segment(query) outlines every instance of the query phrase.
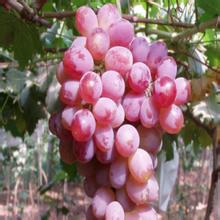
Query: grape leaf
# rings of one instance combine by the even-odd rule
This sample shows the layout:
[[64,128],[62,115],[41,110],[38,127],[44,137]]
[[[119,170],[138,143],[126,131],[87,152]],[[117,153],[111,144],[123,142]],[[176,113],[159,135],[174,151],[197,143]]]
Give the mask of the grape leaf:
[[213,66],[219,67],[220,65],[220,61],[219,57],[220,51],[220,44],[216,44],[215,43],[211,44],[207,46],[206,47],[207,51],[206,52],[206,56],[208,57],[209,63],[212,67]]

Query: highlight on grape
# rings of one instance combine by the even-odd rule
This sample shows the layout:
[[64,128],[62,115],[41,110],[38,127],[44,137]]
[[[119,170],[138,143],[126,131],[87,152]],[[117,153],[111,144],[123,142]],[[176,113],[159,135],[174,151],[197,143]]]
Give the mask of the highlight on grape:
[[190,82],[182,77],[178,77],[177,70],[177,65],[174,59],[168,55],[168,51],[165,43],[161,41],[149,42],[143,37],[135,37],[133,24],[123,18],[115,6],[111,4],[106,4],[98,10],[97,16],[91,8],[84,6],[77,10],[75,20],[77,29],[82,36],[76,37],[71,46],[65,53],[63,59],[58,66],[56,76],[58,81],[61,85],[59,96],[62,108],[55,113],[51,115],[49,122],[50,131],[60,139],[60,145],[59,150],[61,159],[68,164],[77,163],[78,172],[85,177],[84,182],[85,193],[92,198],[92,202],[87,211],[86,218],[91,219],[122,220],[141,220],[146,219],[153,220],[158,218],[154,207],[158,197],[159,187],[155,175],[155,169],[157,165],[157,153],[161,150],[163,133],[175,134],[179,132],[184,125],[184,118],[180,106],[186,103],[190,96]]

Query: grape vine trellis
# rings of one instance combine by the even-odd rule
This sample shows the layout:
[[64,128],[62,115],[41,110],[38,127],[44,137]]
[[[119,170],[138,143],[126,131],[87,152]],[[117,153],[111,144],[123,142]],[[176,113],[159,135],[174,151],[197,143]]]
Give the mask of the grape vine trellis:
[[[206,215],[207,220],[213,207],[212,201],[220,170],[219,163],[220,158],[219,151],[220,134],[219,129],[219,93],[220,71],[219,67],[220,63],[219,59],[220,49],[219,43],[220,39],[219,33],[220,21],[220,2],[212,0],[208,1],[197,0],[188,2],[192,9],[187,8],[187,1],[172,1],[168,0],[157,3],[150,1],[121,1],[121,6],[124,18],[134,23],[137,32],[143,32],[147,35],[155,39],[163,39],[169,46],[170,52],[176,59],[180,67],[187,78],[191,79],[192,85],[192,102],[184,109],[186,117],[196,125],[205,130],[211,138],[213,143],[213,168],[212,179]],[[4,79],[10,80],[10,74],[6,70],[12,67],[17,68],[19,64],[29,70],[34,71],[29,61],[38,53],[39,62],[46,60],[56,61],[57,57],[54,54],[63,52],[69,46],[65,34],[72,39],[77,33],[75,29],[71,35],[68,31],[73,23],[70,19],[74,19],[75,11],[81,4],[89,4],[95,8],[99,7],[103,4],[110,1],[73,1],[71,4],[71,11],[69,11],[69,3],[65,3],[63,7],[59,1],[54,1],[55,7],[52,6],[53,1],[40,1],[6,0],[0,2],[6,9],[0,8],[0,23],[3,28],[0,37],[0,46],[6,49],[10,52],[14,51],[14,56],[15,60],[11,60],[3,56],[1,65],[5,71],[0,76]],[[5,122],[2,118],[2,116],[5,111],[4,106],[12,103],[16,103],[19,97],[23,97],[24,92],[24,85],[20,84],[17,88],[12,88],[13,96],[10,91],[5,92],[1,87],[1,92],[4,96],[1,100],[4,104],[1,109],[1,121],[0,125],[5,127]],[[30,37],[26,44],[28,48],[33,39],[37,44],[32,46],[28,53],[23,55],[19,51],[24,44],[19,47],[19,42],[24,42],[26,38],[22,32],[16,36],[14,32],[7,26],[11,25],[22,24],[22,30]],[[32,78],[33,83],[30,92],[35,99],[30,102],[36,104],[39,99],[42,105],[46,105],[44,101],[37,96],[39,81]],[[206,111],[200,111],[202,117],[196,114],[194,109],[201,99],[207,106]],[[145,17],[135,14],[133,7],[137,4],[141,4],[146,13]],[[38,106],[39,117],[45,117],[45,110]],[[66,21],[64,38],[60,27]],[[19,72],[18,76],[22,79],[27,80],[26,76]],[[183,19],[185,11],[192,20]],[[28,107],[17,105],[17,113],[20,107],[28,111]],[[59,29],[62,42],[59,42],[58,33]],[[42,94],[45,94],[50,82],[48,80],[48,84]],[[11,19],[6,22],[7,17]],[[60,25],[56,27],[55,23]],[[46,34],[46,30],[50,29]],[[53,31],[56,33],[54,37]],[[207,44],[204,42],[212,42]],[[18,63],[14,61],[18,59]]]

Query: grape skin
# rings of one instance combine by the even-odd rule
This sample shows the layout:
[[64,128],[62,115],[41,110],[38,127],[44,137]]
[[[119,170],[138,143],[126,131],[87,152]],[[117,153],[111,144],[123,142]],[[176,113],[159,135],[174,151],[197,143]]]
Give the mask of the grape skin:
[[64,71],[63,62],[61,61],[58,65],[56,73],[56,78],[58,82],[62,85],[63,83],[69,79],[65,72]]
[[68,106],[64,108],[62,112],[61,118],[61,122],[64,128],[68,130],[71,130],[71,126],[74,116],[74,115],[78,109],[77,107],[68,107]]
[[120,126],[124,121],[125,117],[125,112],[123,106],[120,104],[118,104],[115,117],[114,118],[111,124],[112,128],[116,128]]
[[105,220],[124,220],[125,218],[125,214],[123,208],[119,202],[115,201],[112,202],[107,206],[105,216]]
[[75,156],[74,156],[72,144],[73,144],[72,141],[64,141],[62,140],[60,141],[59,150],[61,160],[68,164],[73,164],[76,160]]

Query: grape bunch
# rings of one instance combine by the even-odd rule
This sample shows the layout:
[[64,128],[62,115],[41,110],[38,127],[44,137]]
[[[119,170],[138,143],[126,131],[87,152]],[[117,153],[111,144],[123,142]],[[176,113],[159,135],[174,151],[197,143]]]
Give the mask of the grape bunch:
[[58,66],[56,76],[61,86],[59,96],[62,106],[61,110],[51,115],[49,122],[49,128],[60,140],[59,148],[61,159],[66,163],[71,164],[76,162],[78,171],[84,178],[84,188],[87,195],[92,198],[92,203],[87,212],[87,219],[125,220],[132,220],[147,219],[152,220],[157,219],[157,214],[153,207],[157,200],[159,187],[155,175],[155,169],[157,165],[157,155],[162,145],[162,137],[164,133],[175,134],[180,131],[184,123],[184,118],[180,106],[188,101],[190,94],[190,83],[184,78],[180,77],[176,78],[177,72],[177,65],[174,59],[168,55],[168,51],[164,42],[158,41],[150,43],[145,37],[135,37],[133,25],[122,17],[115,6],[111,4],[106,4],[98,10],[97,16],[91,8],[83,6],[76,11],[75,22],[77,29],[82,36],[76,37],[70,47],[64,54],[63,60]]

